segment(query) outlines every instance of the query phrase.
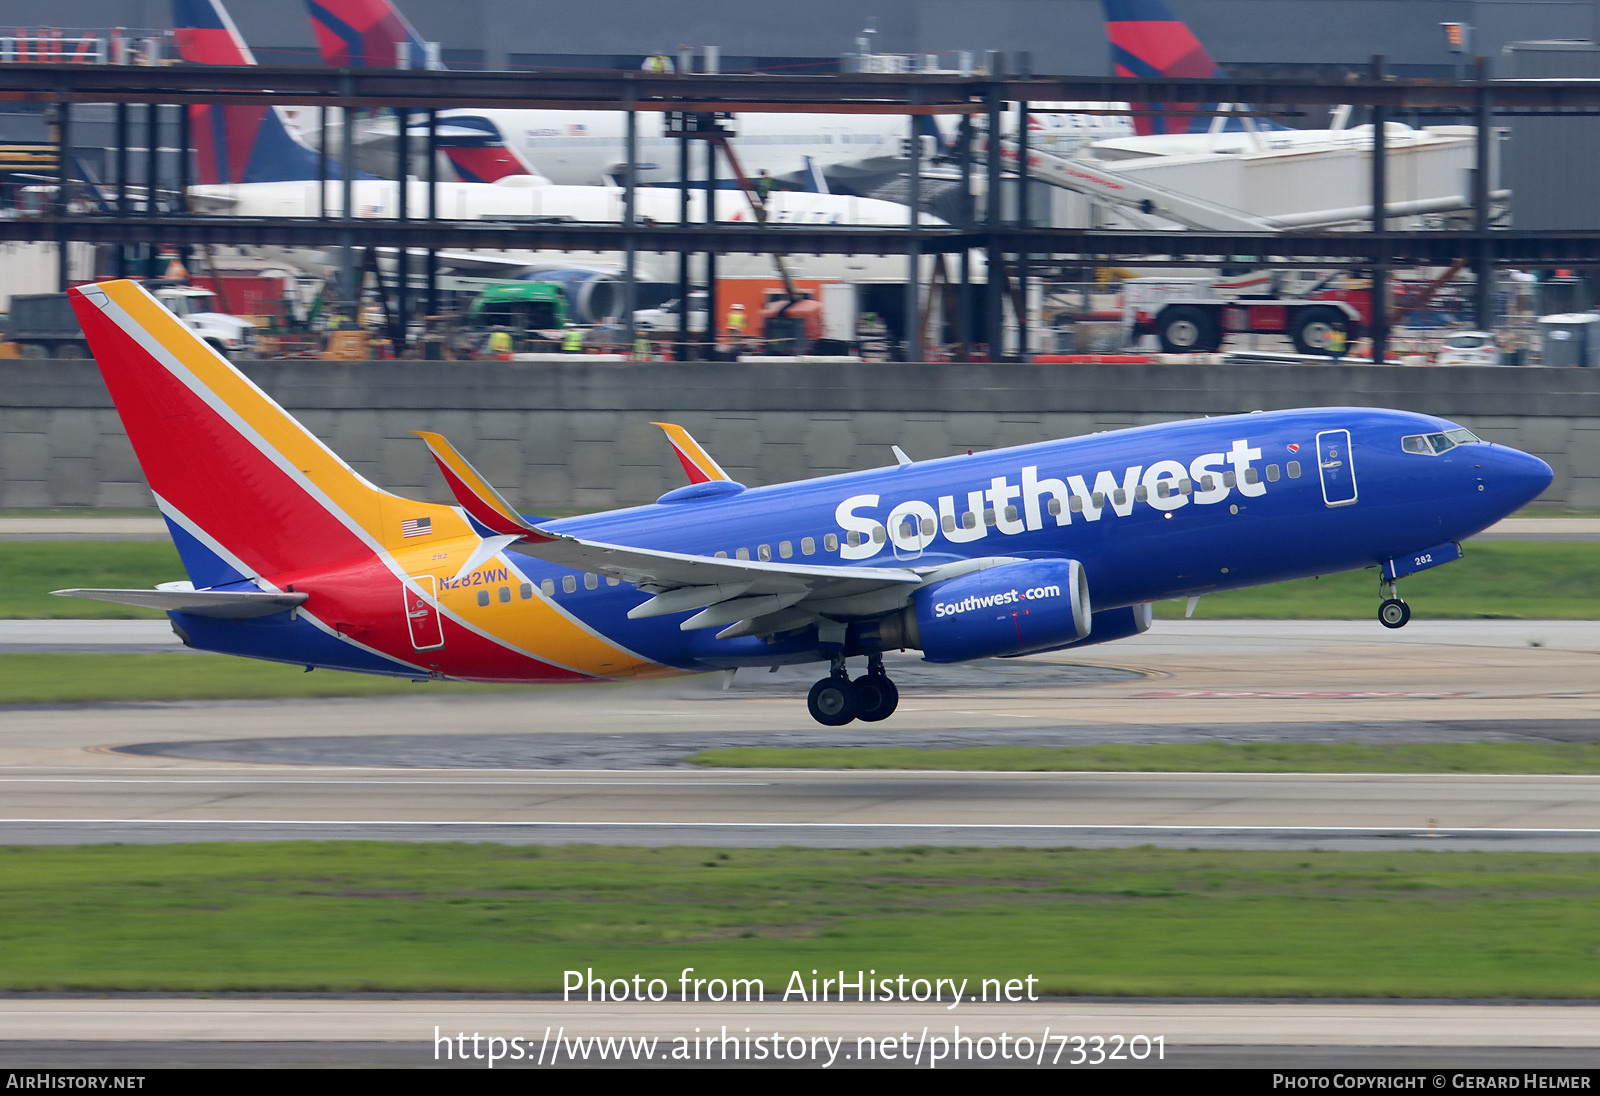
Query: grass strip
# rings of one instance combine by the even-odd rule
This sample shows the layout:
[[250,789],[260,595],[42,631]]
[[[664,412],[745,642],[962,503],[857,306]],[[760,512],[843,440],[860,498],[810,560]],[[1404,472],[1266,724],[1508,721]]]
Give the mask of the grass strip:
[[[1469,545],[1464,559],[1402,580],[1402,590],[1421,618],[1432,619],[1600,619],[1600,552],[1593,543],[1553,541],[1496,541]],[[49,595],[51,589],[74,587],[146,588],[185,576],[175,549],[168,542],[0,541],[0,618],[105,619],[159,617],[154,611]],[[1366,619],[1375,613],[1378,600],[1375,569],[1204,596],[1197,613],[1202,618]],[[1184,602],[1172,601],[1157,604],[1157,616],[1181,617]]]
[[802,748],[732,747],[701,752],[687,759],[693,764],[715,768],[949,770],[957,771],[1311,772],[1600,774],[1600,742],[1562,743],[1491,742],[1372,745],[1357,743],[1202,743],[1060,747],[1019,747],[1009,746],[933,749],[902,747],[832,747]]
[[1594,909],[1600,900],[1600,854],[1387,853],[977,849],[761,850],[351,843],[310,843],[0,848],[0,989],[13,990],[559,991],[569,968],[608,978],[660,977],[676,992],[684,967],[704,978],[760,978],[768,1000],[779,1000],[792,975],[876,970],[878,976],[1001,978],[1036,977],[1040,993],[1179,996],[1600,997]]
[[59,619],[136,619],[164,617],[157,611],[74,598],[54,597],[48,591],[65,588],[152,588],[158,583],[186,578],[178,553],[170,540],[151,541],[0,541],[0,618]]
[[[1400,590],[1420,619],[1600,619],[1600,545],[1574,541],[1494,541],[1468,544],[1463,559],[1401,579]],[[1378,603],[1378,571],[1369,569],[1202,596],[1195,616],[1210,619],[1367,619],[1375,615]],[[1157,617],[1181,618],[1185,607],[1181,600],[1157,603]]]
[[529,685],[440,682],[415,683],[408,680],[333,670],[304,671],[302,667],[180,650],[158,654],[94,654],[0,653],[0,705],[102,702],[288,698],[327,698],[401,695],[539,688]]

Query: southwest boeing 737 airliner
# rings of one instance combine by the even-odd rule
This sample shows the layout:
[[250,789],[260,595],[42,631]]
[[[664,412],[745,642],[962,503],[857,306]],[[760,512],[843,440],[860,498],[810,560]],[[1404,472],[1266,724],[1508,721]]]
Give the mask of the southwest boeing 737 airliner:
[[[75,310],[190,577],[152,590],[66,590],[59,593],[164,609],[184,642],[199,649],[302,665],[420,678],[536,682],[607,680],[818,661],[831,667],[809,694],[810,713],[826,725],[887,718],[898,702],[882,653],[910,647],[937,663],[1050,651],[1132,636],[1150,627],[1152,601],[1358,568],[1380,567],[1381,622],[1397,628],[1410,616],[1394,581],[1460,556],[1459,542],[1535,498],[1553,478],[1545,462],[1432,416],[1388,410],[1319,408],[1167,423],[981,453],[914,461],[897,452],[899,466],[751,489],[732,481],[681,427],[664,424],[691,483],[645,506],[553,521],[520,516],[442,436],[422,434],[459,505],[410,502],[366,481],[134,282],[88,284],[74,291]],[[867,672],[851,680],[846,659],[864,658]]]

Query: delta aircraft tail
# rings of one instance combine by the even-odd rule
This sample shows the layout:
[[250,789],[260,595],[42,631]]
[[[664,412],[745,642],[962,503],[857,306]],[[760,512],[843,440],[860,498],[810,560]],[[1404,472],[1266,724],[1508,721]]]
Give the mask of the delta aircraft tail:
[[[427,49],[421,36],[390,0],[305,0],[323,63],[337,67],[397,67],[403,47],[412,67],[419,67]],[[459,181],[492,183],[516,176],[536,176],[540,173],[508,146],[499,128],[487,118],[451,116],[435,133],[435,146],[448,160]],[[443,64],[433,61],[429,67],[444,68]],[[415,134],[425,137],[425,128]],[[409,119],[402,113],[401,124]]]
[[[300,181],[318,178],[317,154],[294,137],[276,106],[195,104],[189,107],[200,184]],[[181,57],[185,62],[214,65],[255,65],[255,60],[220,0],[173,0],[175,37]],[[336,164],[328,170],[336,177]]]
[[411,67],[421,67],[426,45],[420,35],[399,10],[386,0],[307,0],[307,6],[321,55],[326,64],[338,67],[399,67],[402,42]]
[[[1102,0],[1115,75],[1129,77],[1215,78],[1226,75],[1189,28],[1163,0]],[[1158,103],[1134,105],[1152,112],[1133,116],[1134,132],[1139,136],[1213,132],[1216,116],[1207,113],[1222,108],[1219,103]],[[1243,128],[1241,119],[1229,118],[1223,128],[1232,132]],[[1262,129],[1278,129],[1284,127],[1258,120],[1254,127]]]

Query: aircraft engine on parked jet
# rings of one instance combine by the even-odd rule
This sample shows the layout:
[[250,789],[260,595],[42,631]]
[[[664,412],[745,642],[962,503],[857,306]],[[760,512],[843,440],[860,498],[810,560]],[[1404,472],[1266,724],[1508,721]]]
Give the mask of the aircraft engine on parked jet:
[[565,289],[573,322],[583,325],[597,325],[614,321],[622,314],[622,286],[619,272],[580,267],[569,269],[538,269],[521,275],[523,280],[561,284]]

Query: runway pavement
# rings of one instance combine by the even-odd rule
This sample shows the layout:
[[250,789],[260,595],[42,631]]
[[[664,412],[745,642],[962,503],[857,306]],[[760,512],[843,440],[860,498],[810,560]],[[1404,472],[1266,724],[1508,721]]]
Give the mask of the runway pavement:
[[0,842],[251,840],[303,837],[762,845],[1128,845],[1148,843],[1224,847],[1600,849],[1600,777],[833,773],[693,771],[684,760],[694,751],[727,744],[924,746],[1177,741],[1579,741],[1600,737],[1600,624],[1589,622],[1418,622],[1398,633],[1364,622],[1173,622],[1121,644],[1031,659],[934,668],[906,655],[889,664],[903,691],[901,711],[885,724],[825,731],[809,721],[802,702],[812,671],[743,675],[724,693],[716,678],[443,697],[427,692],[377,700],[152,704],[0,710]]
[[[907,657],[892,664],[905,698],[895,718],[876,727],[816,728],[803,711],[810,672],[740,674],[726,693],[717,678],[444,697],[428,691],[382,700],[97,705],[0,708],[0,844],[303,837],[732,844],[1166,845],[1275,848],[1600,849],[1600,777],[704,772],[685,765],[692,750],[725,743],[817,744],[1236,740],[1577,741],[1600,738],[1600,622],[1426,622],[1388,633],[1372,622],[1169,621],[1133,641],[1040,658],[934,669]],[[841,1054],[864,1055],[871,1036],[878,1059],[835,1059],[835,1066],[883,1064],[887,1039],[926,1066],[939,1040],[1026,1035],[1054,1066],[1085,1065],[1095,1037],[1162,1037],[1162,1054],[1104,1066],[1592,1070],[1600,1043],[1600,1013],[1592,1003],[1195,1002],[1043,1001],[1013,1005],[704,1004],[600,1005],[537,999],[246,997],[198,1000],[147,995],[100,998],[0,997],[0,1068],[70,1067],[133,1070],[171,1065],[345,1065],[485,1068],[485,1059],[440,1059],[434,1031],[522,1038],[524,1057],[497,1068],[582,1058],[575,1036],[661,1037],[655,1050],[722,1031],[806,1040],[795,1065],[825,1065],[828,1036]],[[162,621],[58,628],[50,640],[69,648],[168,644]],[[4,626],[0,645],[20,641],[18,628]]]
[[781,987],[772,986],[761,1003],[605,1003],[534,999],[254,997],[189,998],[137,995],[108,999],[51,999],[25,995],[0,1000],[0,1069],[42,1066],[139,1068],[172,1065],[284,1065],[489,1068],[490,1037],[499,1038],[497,1069],[604,1064],[591,1038],[633,1041],[622,1064],[709,1066],[924,1067],[1176,1068],[1210,1066],[1267,1068],[1522,1069],[1593,1071],[1598,1011],[1590,1004],[1527,1004],[1347,1002],[1144,1002],[1047,999],[1017,1003],[881,1003],[781,1001]]

